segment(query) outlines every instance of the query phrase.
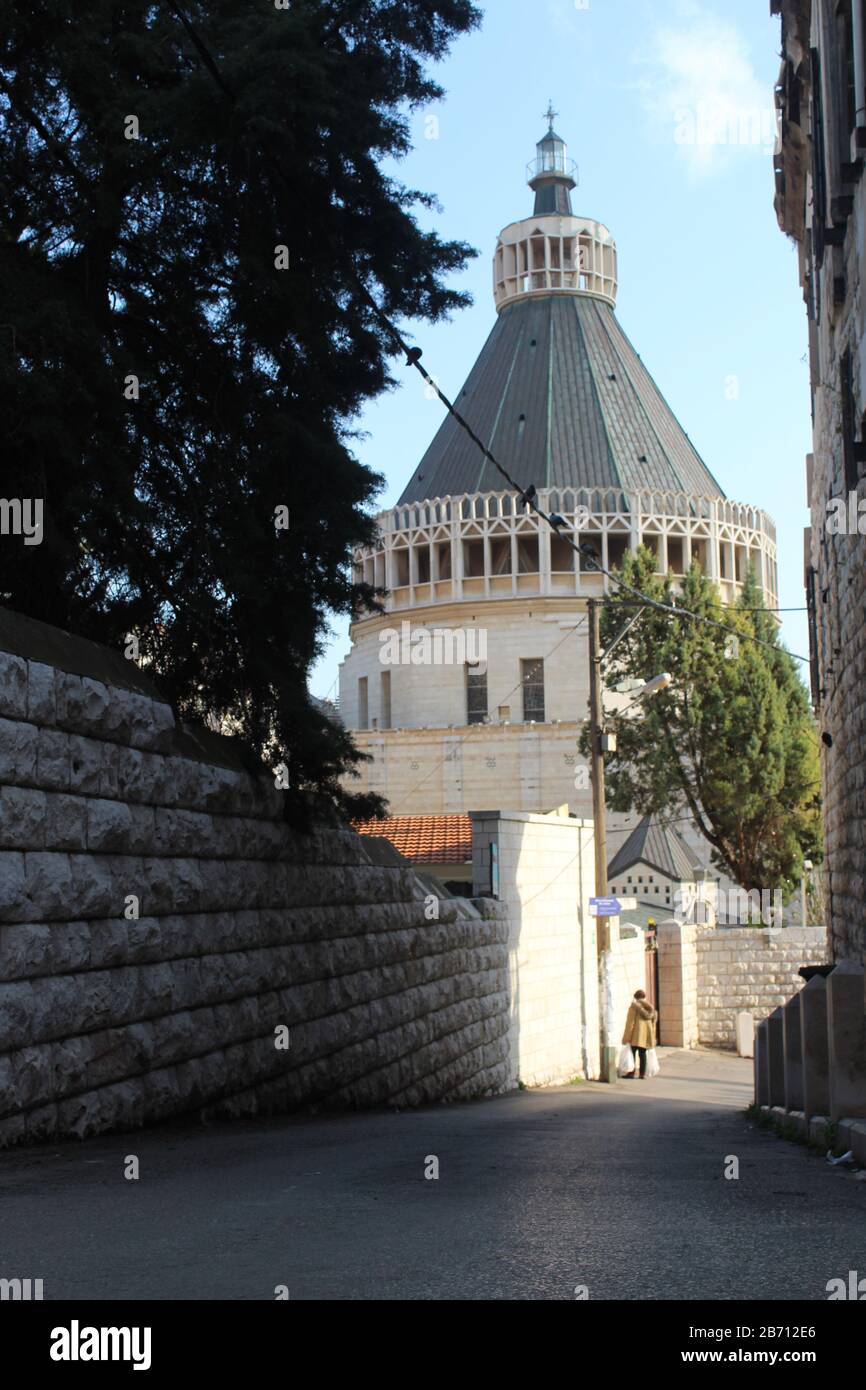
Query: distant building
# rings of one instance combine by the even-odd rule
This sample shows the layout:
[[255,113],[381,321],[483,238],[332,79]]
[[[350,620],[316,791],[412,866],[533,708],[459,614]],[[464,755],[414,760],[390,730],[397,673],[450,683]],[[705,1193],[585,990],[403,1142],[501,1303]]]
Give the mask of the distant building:
[[809,607],[812,694],[822,733],[825,834],[825,893],[832,957],[866,964],[866,550],[866,352],[863,339],[866,324],[866,36],[864,0],[773,0],[772,11],[781,15],[783,63],[777,88],[780,133],[775,159],[776,209],[781,228],[798,243],[800,279],[808,313],[814,438],[806,472],[811,521],[805,540],[805,580]]
[[[709,873],[705,862],[696,854],[676,828],[665,824],[661,818],[648,816],[643,818],[607,866],[609,889],[612,896],[623,898],[635,897],[641,906],[658,909],[658,921],[673,915],[682,916],[683,897],[689,897],[690,904],[704,897],[703,888]],[[684,892],[684,888],[693,888],[693,896]],[[712,886],[716,886],[718,880],[713,877]]]
[[387,840],[400,855],[415,867],[449,887],[450,891],[471,896],[473,876],[472,825],[469,815],[393,817],[356,822],[353,828],[363,836]]

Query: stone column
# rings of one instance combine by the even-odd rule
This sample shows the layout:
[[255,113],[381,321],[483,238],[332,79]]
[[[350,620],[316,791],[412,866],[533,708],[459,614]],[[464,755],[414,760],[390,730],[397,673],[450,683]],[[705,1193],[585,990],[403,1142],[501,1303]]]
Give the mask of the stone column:
[[697,1014],[697,968],[696,927],[669,920],[660,924],[658,929],[660,1042],[666,1046],[690,1048],[698,1042]]
[[754,1050],[755,1096],[755,1103],[760,1106],[770,1106],[768,1019],[763,1019],[756,1024]]
[[803,1108],[807,1117],[817,1116],[828,1116],[830,1112],[828,1058],[827,982],[825,976],[813,976],[800,993],[800,1005],[803,1073]]
[[768,1017],[769,1087],[770,1096],[769,1103],[771,1107],[785,1107],[785,1058],[784,1035],[784,1015],[783,1008],[779,1007]]
[[830,1116],[834,1119],[866,1117],[866,1004],[864,1000],[864,967],[844,960],[830,974],[827,981]]
[[789,1111],[803,1111],[803,1069],[800,992],[783,1005],[783,1022],[785,1073],[785,1108]]

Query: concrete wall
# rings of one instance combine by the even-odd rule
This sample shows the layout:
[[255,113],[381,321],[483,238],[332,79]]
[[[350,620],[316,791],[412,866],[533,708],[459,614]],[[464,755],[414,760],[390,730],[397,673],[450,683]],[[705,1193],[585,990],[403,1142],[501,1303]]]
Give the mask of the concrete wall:
[[669,920],[658,925],[660,1041],[666,1046],[692,1048],[698,1043],[698,1015],[697,1002],[698,986],[696,941],[697,927]]
[[826,932],[821,927],[776,929],[760,928],[698,928],[695,939],[696,963],[697,1028],[699,1041],[707,1046],[735,1047],[735,1021],[738,1011],[749,1011],[757,1019],[765,1017],[787,1001],[804,983],[798,972],[802,965],[825,963],[827,956]]
[[[356,745],[374,759],[361,767],[361,780],[352,784],[358,790],[372,790],[388,799],[390,815],[466,813],[504,804],[522,812],[541,813],[566,803],[581,818],[592,813],[587,768],[576,750],[583,726],[578,723],[536,726],[516,722],[509,726],[493,725],[354,733]],[[575,775],[581,767],[586,787],[575,789]],[[431,684],[440,680],[440,672],[425,673]]]
[[597,951],[595,925],[587,910],[595,879],[592,823],[563,818],[497,812],[473,814],[474,892],[489,892],[491,845],[498,846],[499,895],[508,912],[511,926],[508,945],[511,1007],[510,1038],[511,1077],[534,1085],[566,1081],[575,1076],[596,1077],[599,1073],[599,1021]]
[[[292,835],[282,821],[282,800],[269,777],[255,778],[245,771],[232,742],[176,724],[172,711],[141,673],[117,654],[0,612],[0,1145],[135,1125],[184,1112],[236,1115],[322,1103],[340,1105],[406,1104],[493,1094],[509,1086],[506,925],[499,906],[440,902],[438,920],[426,920],[424,887],[407,866],[375,863],[375,851],[342,825],[317,825],[308,836]],[[280,1024],[289,1027],[289,1048],[274,1045]]]

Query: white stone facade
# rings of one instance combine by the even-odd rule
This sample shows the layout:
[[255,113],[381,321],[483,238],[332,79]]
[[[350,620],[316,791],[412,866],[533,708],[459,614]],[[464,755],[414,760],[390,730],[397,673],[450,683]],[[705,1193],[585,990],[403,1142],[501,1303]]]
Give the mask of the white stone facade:
[[[483,809],[493,803],[543,813],[567,801],[577,815],[589,813],[588,783],[575,783],[577,740],[588,711],[588,662],[585,598],[605,594],[610,581],[576,559],[573,551],[533,515],[519,514],[512,494],[485,494],[401,507],[380,517],[381,545],[356,555],[356,578],[389,589],[384,614],[361,619],[351,627],[352,649],[340,668],[340,713],[362,750],[376,758],[351,785],[392,797],[392,814],[436,814]],[[696,555],[728,601],[734,600],[751,564],[762,582],[768,607],[777,605],[777,565],[774,524],[757,509],[718,499],[586,489],[540,494],[541,505],[566,516],[582,542],[594,543],[605,569],[619,562],[625,551],[649,543],[659,556],[658,570],[683,574]],[[446,659],[483,641],[486,654],[486,729],[469,723],[468,663],[447,659],[441,664],[392,663],[392,637],[405,633],[419,643],[423,633],[449,635],[442,647]],[[543,662],[544,720],[533,723],[523,703],[523,662]],[[424,780],[416,795],[411,772],[423,770]],[[518,743],[510,730],[523,725],[526,737]]]

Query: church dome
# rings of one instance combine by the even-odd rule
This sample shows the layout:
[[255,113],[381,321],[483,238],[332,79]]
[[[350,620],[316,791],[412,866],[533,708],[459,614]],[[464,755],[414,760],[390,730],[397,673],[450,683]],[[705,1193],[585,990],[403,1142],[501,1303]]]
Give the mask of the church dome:
[[[735,601],[751,568],[770,608],[778,603],[776,535],[771,519],[754,506],[729,500],[685,433],[616,318],[617,249],[608,227],[571,210],[577,172],[548,112],[549,129],[527,174],[536,199],[532,214],[500,231],[492,260],[496,322],[455,403],[476,436],[515,481],[512,488],[452,415],[446,416],[395,506],[379,515],[377,538],[353,554],[353,578],[385,591],[382,612],[359,614],[351,629],[352,645],[340,671],[340,716],[370,760],[360,767],[358,789],[377,791],[390,802],[392,815],[457,815],[494,806],[541,813],[567,804],[576,815],[589,815],[590,797],[577,750],[588,702],[587,599],[605,597],[613,584],[606,574],[642,545],[654,556],[656,572],[680,584],[694,562],[713,580],[724,603]],[[538,507],[562,519],[556,531],[522,499],[534,487]]]
[[[723,499],[723,492],[690,441],[619,324],[612,306],[586,292],[575,291],[520,298],[503,309],[456,402],[461,414],[512,477],[525,487],[654,489]],[[502,490],[504,480],[457,422],[447,416],[399,500],[398,506],[428,499]]]
[[[551,109],[550,128],[528,170],[536,198],[533,216],[502,229],[494,256],[494,296],[499,316],[456,402],[461,414],[506,470],[522,487],[652,489],[723,499],[724,493],[688,438],[616,318],[617,256],[613,238],[604,224],[572,214],[570,197],[576,170],[560,137],[553,130]],[[398,501],[397,505],[502,489],[502,478],[462,427],[448,415]]]

